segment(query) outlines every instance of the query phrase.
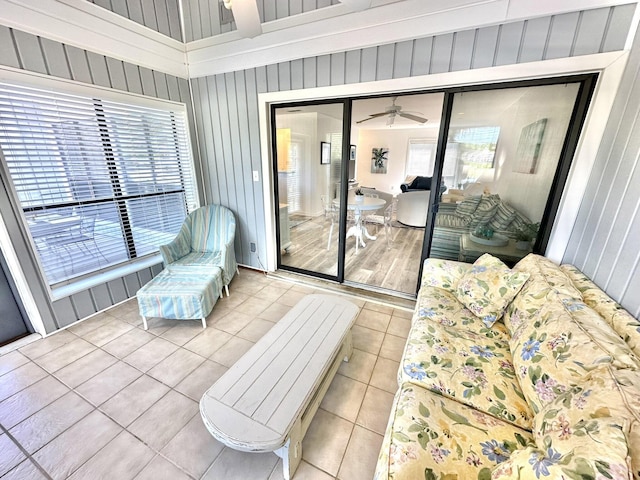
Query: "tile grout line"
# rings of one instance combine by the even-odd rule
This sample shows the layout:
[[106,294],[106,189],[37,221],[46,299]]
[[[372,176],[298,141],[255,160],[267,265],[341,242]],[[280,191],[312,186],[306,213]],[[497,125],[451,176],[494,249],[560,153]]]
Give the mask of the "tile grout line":
[[[0,424],[0,428],[11,440],[14,444],[25,456],[27,461],[30,461],[44,476],[48,480],[53,480],[52,478],[44,469],[21,444],[4,426]],[[8,473],[12,470],[24,462],[20,462],[10,470],[6,473]]]

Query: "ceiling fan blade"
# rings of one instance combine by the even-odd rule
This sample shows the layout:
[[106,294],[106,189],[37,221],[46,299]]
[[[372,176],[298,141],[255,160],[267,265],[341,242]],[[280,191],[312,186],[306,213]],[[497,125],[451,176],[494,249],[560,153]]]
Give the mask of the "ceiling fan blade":
[[252,38],[262,33],[261,23],[256,0],[230,0],[229,4],[231,8],[238,32],[245,38]]
[[399,111],[398,110],[397,114],[403,117],[420,123],[424,123],[428,121],[428,119]]
[[357,124],[362,123],[369,120],[383,116],[388,115],[388,112],[380,112],[382,113],[378,113],[370,115],[369,118],[364,119],[356,122]]

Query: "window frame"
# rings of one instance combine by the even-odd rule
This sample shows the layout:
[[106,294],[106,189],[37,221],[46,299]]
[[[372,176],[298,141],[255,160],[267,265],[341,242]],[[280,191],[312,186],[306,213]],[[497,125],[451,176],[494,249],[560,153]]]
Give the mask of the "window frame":
[[[18,87],[34,88],[50,92],[89,97],[139,107],[156,109],[183,115],[184,119],[186,148],[190,156],[190,166],[192,170],[192,182],[193,204],[187,212],[200,207],[200,177],[192,142],[192,127],[186,103],[147,96],[132,92],[117,91],[103,86],[83,84],[72,80],[56,78],[41,74],[14,70],[9,67],[0,66],[0,82]],[[159,252],[143,254],[134,258],[65,280],[50,284],[44,269],[28,224],[26,215],[12,180],[4,155],[0,155],[0,168],[8,180],[6,185],[16,217],[22,229],[22,237],[28,244],[34,264],[39,272],[44,287],[53,301],[58,300],[87,289],[137,272],[161,263],[162,259]]]

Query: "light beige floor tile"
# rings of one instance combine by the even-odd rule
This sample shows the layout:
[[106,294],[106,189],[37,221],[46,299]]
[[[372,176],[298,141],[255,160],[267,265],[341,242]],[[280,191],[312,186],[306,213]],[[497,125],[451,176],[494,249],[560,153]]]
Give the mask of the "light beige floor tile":
[[383,440],[383,436],[356,425],[354,429],[341,466],[338,475],[338,479],[359,480],[369,480],[373,478],[380,448]]
[[392,314],[394,309],[392,307],[374,302],[367,301],[364,306],[364,309],[366,309],[390,315]]
[[4,480],[48,480],[40,470],[33,464],[31,460],[25,460],[18,465],[1,478]]
[[76,335],[82,336],[107,324],[114,321],[114,317],[104,312],[103,313],[99,313],[91,317],[76,323],[67,329],[70,332]]
[[155,339],[157,337],[139,328],[134,328],[121,336],[102,346],[101,348],[117,358],[122,359],[149,342]]
[[204,392],[216,382],[229,368],[209,360],[206,360],[175,387],[175,390],[182,393],[192,399],[199,402]]
[[338,373],[358,381],[365,383],[369,383],[377,358],[376,355],[360,350],[354,348],[353,352],[348,362],[342,362],[339,368]]
[[249,324],[237,333],[237,336],[245,339],[255,343],[261,338],[273,327],[274,323],[260,318],[255,318],[257,319],[252,320]]
[[[295,480],[332,480],[336,477],[331,476],[306,462],[302,461],[295,472],[294,477]],[[284,480],[283,468],[281,459],[280,458],[268,480]]]
[[224,448],[224,445],[214,439],[204,425],[201,416],[196,414],[187,424],[161,451],[163,455],[189,474],[196,478],[200,478],[207,470]]
[[232,335],[226,332],[217,329],[211,326],[210,326],[192,340],[185,344],[183,347],[198,354],[205,357],[208,357],[218,350],[232,338]]
[[213,323],[213,325],[216,329],[224,331],[232,335],[234,335],[250,323],[254,317],[250,315],[235,311],[230,311],[230,312]]
[[239,305],[248,299],[249,295],[243,293],[232,291],[231,290],[232,287],[230,287],[230,296],[223,295],[223,297],[218,299],[216,303],[215,308],[219,308],[232,309],[238,305]]
[[413,315],[413,310],[407,310],[398,308],[394,308],[393,311],[392,316],[393,316],[406,319],[411,320]]
[[0,477],[11,470],[24,460],[26,459],[26,457],[16,444],[12,441],[8,434],[2,433],[0,436]]
[[397,377],[399,362],[387,359],[382,357],[378,357],[371,379],[369,384],[375,387],[386,391],[394,395],[398,388]]
[[80,358],[95,350],[97,348],[90,343],[80,338],[76,339],[44,355],[34,359],[36,363],[49,372],[52,373],[70,364]]
[[305,295],[309,294],[318,293],[318,289],[305,285],[299,284],[295,284],[291,287],[290,291],[294,291],[305,294]]
[[177,345],[181,346],[193,339],[196,335],[201,334],[203,330],[201,321],[178,321],[176,325],[160,335],[163,338]]
[[147,319],[148,328],[147,332],[152,334],[158,336],[165,332],[173,327],[178,320],[159,318],[154,318]]
[[111,398],[100,407],[101,410],[121,425],[126,427],[137,418],[150,408],[170,390],[169,387],[154,379],[146,375],[143,375]]
[[139,475],[134,478],[137,480],[192,480],[192,478],[173,464],[158,454],[140,473]]
[[70,388],[74,388],[83,383],[97,374],[114,364],[118,360],[113,356],[99,349],[97,349],[54,373],[54,376]]
[[12,428],[10,432],[17,441],[31,454],[43,447],[57,436],[93,411],[94,407],[74,392],[70,391],[52,403],[48,405]]
[[222,305],[216,304],[210,313],[206,318],[207,323],[208,327],[216,325],[214,323],[232,311],[234,307],[228,308]]
[[393,315],[387,329],[387,334],[394,335],[406,339],[410,330],[411,326],[411,320],[409,319]]
[[67,393],[70,390],[60,382],[51,376],[47,376],[41,380],[6,399],[0,403],[0,422],[5,428],[9,429],[22,421],[28,417]]
[[92,331],[82,335],[82,338],[97,346],[102,346],[136,327],[128,323],[118,320],[114,320]]
[[302,447],[303,459],[314,466],[334,476],[337,474],[343,456],[346,450],[347,446],[354,424],[319,408],[304,438]]
[[386,332],[391,319],[391,315],[384,313],[372,310],[362,309],[356,319],[356,324],[362,326],[381,332]]
[[270,305],[259,314],[258,317],[272,322],[277,322],[285,316],[289,311],[291,307],[279,303],[275,303]]
[[385,334],[381,332],[357,325],[352,326],[353,347],[376,355],[379,353]]
[[140,371],[121,361],[118,362],[79,386],[75,390],[87,400],[96,406],[99,406],[142,375]]
[[29,386],[35,383],[49,374],[33,362],[28,362],[17,368],[12,370],[4,375],[0,377],[0,401],[1,401]]
[[355,422],[366,391],[367,385],[363,383],[338,374],[334,378],[321,404],[321,408],[353,423]]
[[22,347],[19,351],[27,357],[31,359],[34,359],[46,354],[60,347],[77,339],[78,337],[72,333],[66,330],[63,330],[47,337]]
[[179,349],[148,371],[147,374],[155,378],[163,383],[172,387],[176,385],[206,360],[205,358],[190,351],[180,347]]
[[62,479],[66,478],[120,433],[122,429],[114,422],[99,411],[95,410],[67,430],[33,455],[33,457],[53,479]]
[[238,337],[233,337],[219,349],[210,356],[210,359],[225,366],[230,367],[255,344],[253,343]]
[[[29,358],[28,358],[19,351],[15,350],[4,355],[0,356],[0,376],[5,374],[29,362]],[[42,340],[39,340],[33,344],[40,342]]]
[[130,324],[141,329],[143,325],[142,319],[139,313],[137,306],[135,310],[123,311],[120,313],[112,313],[111,310],[104,312],[111,315],[115,318],[119,320]]
[[281,296],[277,301],[278,304],[286,305],[287,306],[292,307],[297,304],[300,300],[306,296],[306,293],[298,292],[292,289],[290,289]]
[[364,400],[357,419],[356,424],[380,434],[383,435],[387,425],[394,396],[394,394],[369,386],[367,389]]
[[392,335],[387,334],[384,338],[379,354],[382,357],[393,360],[399,362],[402,357],[406,343],[406,339]]
[[147,343],[124,358],[123,360],[127,363],[133,366],[142,372],[146,372],[159,363],[180,347],[164,339],[158,337]]
[[271,303],[275,302],[283,295],[288,291],[288,288],[285,288],[282,286],[267,285],[262,289],[254,294],[254,297],[264,301],[267,303]]
[[268,301],[254,297],[251,297],[234,309],[235,312],[243,313],[252,317],[258,316],[271,304]]
[[162,449],[186,424],[192,417],[198,413],[198,404],[184,396],[174,391],[170,391],[130,425],[128,430],[143,441],[156,450]]
[[211,467],[202,478],[202,480],[217,480],[221,479],[230,480],[267,480],[279,458],[273,453],[250,453],[237,451],[226,447],[217,458]]
[[104,447],[70,476],[70,480],[101,479],[113,479],[124,480],[133,479],[155,455],[152,450],[125,430]]

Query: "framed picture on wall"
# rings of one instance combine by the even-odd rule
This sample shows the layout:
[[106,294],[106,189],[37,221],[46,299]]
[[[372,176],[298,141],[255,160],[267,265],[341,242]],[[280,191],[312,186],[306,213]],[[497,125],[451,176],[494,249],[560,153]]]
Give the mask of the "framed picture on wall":
[[547,121],[545,117],[522,128],[516,155],[516,162],[513,171],[519,173],[534,174],[537,166]]
[[331,156],[331,144],[327,142],[321,142],[321,153],[320,162],[322,165],[326,164],[330,164]]
[[355,161],[356,157],[356,146],[354,145],[350,145],[350,155],[349,157],[350,161]]

